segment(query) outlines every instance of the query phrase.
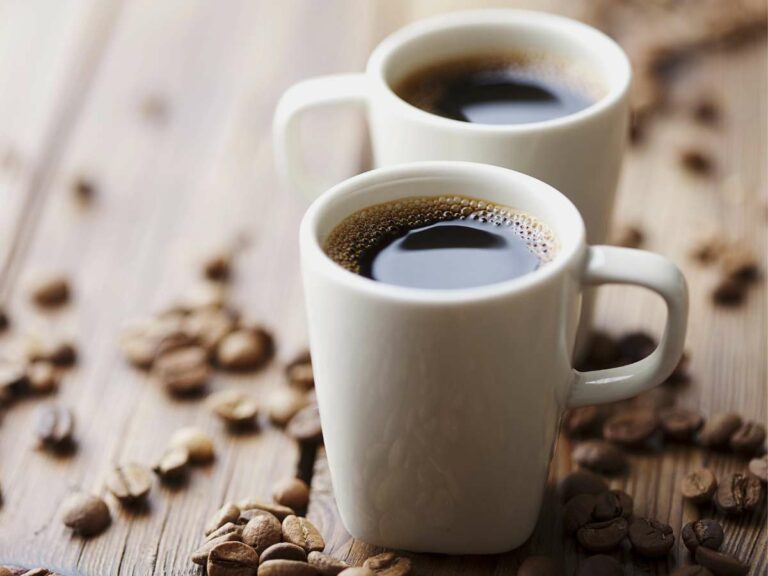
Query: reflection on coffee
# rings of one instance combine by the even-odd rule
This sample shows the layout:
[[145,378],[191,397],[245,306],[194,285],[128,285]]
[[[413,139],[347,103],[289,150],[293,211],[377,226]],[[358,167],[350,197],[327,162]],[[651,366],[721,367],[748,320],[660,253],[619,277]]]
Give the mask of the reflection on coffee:
[[557,252],[556,237],[544,224],[526,213],[473,198],[452,196],[448,197],[415,197],[380,204],[356,212],[340,223],[329,236],[323,247],[330,258],[346,269],[376,281],[408,287],[435,289],[452,289],[482,286],[516,278],[533,271],[550,261]]
[[596,101],[598,90],[592,85],[574,67],[550,57],[518,53],[483,55],[439,62],[412,72],[395,86],[395,92],[407,102],[430,113],[465,122],[500,125],[539,122],[566,116],[584,109]]

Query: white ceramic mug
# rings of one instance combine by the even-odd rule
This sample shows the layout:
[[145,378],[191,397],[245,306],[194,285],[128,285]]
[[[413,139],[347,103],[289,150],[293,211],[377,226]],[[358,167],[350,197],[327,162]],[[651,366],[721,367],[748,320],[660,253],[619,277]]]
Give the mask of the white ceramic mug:
[[[327,76],[306,80],[290,88],[281,99],[276,112],[274,126],[276,166],[285,184],[314,198],[329,187],[305,171],[299,141],[300,116],[307,110],[328,105],[353,104],[366,108],[375,167],[425,160],[462,160],[493,164],[517,170],[543,180],[565,194],[579,209],[586,224],[588,243],[606,243],[627,131],[628,101],[631,67],[623,50],[606,35],[584,24],[552,14],[515,10],[485,10],[452,13],[413,23],[386,38],[371,54],[365,73]],[[431,63],[461,56],[518,50],[566,61],[600,88],[601,96],[590,106],[579,112],[548,121],[511,125],[487,125],[462,122],[428,113],[405,102],[392,89],[406,75]],[[586,343],[585,335],[591,323],[594,296],[585,297],[579,349]]]
[[[560,416],[565,408],[626,399],[662,382],[676,366],[683,350],[687,316],[687,287],[680,270],[663,256],[643,251],[586,244],[583,221],[571,201],[548,185],[527,175],[494,166],[462,162],[423,162],[374,170],[342,182],[314,201],[303,218],[300,234],[301,258],[317,396],[334,490],[343,523],[353,536],[377,545],[407,550],[446,553],[497,553],[517,547],[531,535],[539,511]],[[321,247],[331,231],[345,218],[363,208],[403,197],[467,195],[527,212],[546,224],[556,235],[560,247],[553,261],[517,279],[470,289],[442,290],[415,289],[381,283],[347,271],[328,257]],[[660,294],[669,309],[666,326],[658,347],[649,357],[627,366],[585,373],[575,371],[570,363],[583,288],[608,282],[643,286]]]

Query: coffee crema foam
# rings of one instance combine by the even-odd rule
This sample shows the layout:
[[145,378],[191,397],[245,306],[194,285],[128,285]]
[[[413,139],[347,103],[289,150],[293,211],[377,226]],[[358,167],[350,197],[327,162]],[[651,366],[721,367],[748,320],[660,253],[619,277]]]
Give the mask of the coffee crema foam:
[[375,205],[358,211],[349,216],[336,226],[324,243],[323,248],[326,254],[339,265],[355,274],[361,274],[361,264],[368,252],[379,248],[411,230],[441,222],[461,220],[473,220],[511,229],[527,246],[531,253],[537,257],[542,265],[553,260],[559,247],[556,237],[548,227],[533,216],[521,211],[474,198],[458,196],[408,198]]

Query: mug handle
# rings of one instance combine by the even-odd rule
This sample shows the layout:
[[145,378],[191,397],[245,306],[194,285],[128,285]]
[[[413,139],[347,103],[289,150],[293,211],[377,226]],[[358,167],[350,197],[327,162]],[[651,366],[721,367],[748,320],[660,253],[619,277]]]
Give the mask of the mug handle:
[[688,315],[688,293],[686,281],[679,268],[668,259],[660,255],[645,251],[608,246],[592,246],[589,251],[582,279],[583,286],[594,286],[602,284],[630,284],[645,287],[659,294],[666,301],[667,315],[665,330],[657,347],[649,356],[631,364],[614,368],[584,372],[575,371],[575,381],[570,390],[567,406],[572,407],[616,401],[631,397],[657,385],[670,375],[677,365],[683,353]]
[[363,106],[367,104],[366,78],[364,74],[342,74],[325,76],[302,81],[292,86],[283,94],[276,109],[273,126],[273,139],[276,165],[279,176],[285,186],[298,190],[311,200],[330,187],[308,173],[302,160],[300,136],[300,118],[302,113],[312,108],[345,104]]

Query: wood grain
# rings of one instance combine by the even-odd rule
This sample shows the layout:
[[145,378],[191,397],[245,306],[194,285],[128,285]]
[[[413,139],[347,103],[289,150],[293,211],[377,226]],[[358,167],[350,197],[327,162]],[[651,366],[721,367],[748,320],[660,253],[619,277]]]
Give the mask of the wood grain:
[[[0,352],[12,348],[17,338],[36,333],[72,335],[79,342],[83,361],[66,378],[54,401],[74,407],[78,420],[79,451],[60,460],[31,449],[35,401],[9,408],[0,428],[0,476],[5,500],[0,512],[0,563],[49,566],[67,574],[198,574],[187,555],[197,546],[205,520],[222,502],[250,495],[268,497],[273,481],[293,473],[299,453],[292,441],[268,425],[253,435],[229,436],[201,403],[174,401],[145,376],[125,366],[116,346],[120,327],[127,319],[160,309],[197,280],[200,257],[213,246],[245,233],[250,242],[238,260],[232,299],[251,317],[276,330],[279,360],[258,375],[217,378],[212,387],[239,386],[261,397],[283,383],[280,365],[304,345],[306,339],[296,236],[304,201],[278,186],[273,168],[270,128],[274,106],[282,91],[299,79],[325,73],[361,70],[374,43],[406,22],[443,11],[500,4],[473,0],[328,1],[174,0],[19,2],[2,0],[0,8],[0,152],[15,150],[20,161],[0,169],[0,295],[14,317],[15,330],[0,340]],[[757,41],[735,52],[714,51],[691,62],[674,82],[671,108],[654,123],[646,143],[629,151],[617,202],[616,224],[638,223],[648,232],[647,248],[666,254],[683,267],[691,287],[690,349],[693,381],[680,391],[679,402],[709,414],[730,408],[763,423],[766,419],[766,283],[753,287],[746,307],[730,310],[713,308],[708,298],[717,273],[693,264],[687,256],[694,241],[708,229],[746,242],[766,259],[766,43]],[[155,487],[145,514],[128,513],[110,500],[114,525],[101,536],[85,541],[70,535],[60,522],[60,501],[75,488],[104,494],[103,482],[110,463],[131,460],[152,463],[175,428],[195,423],[214,434],[219,455],[212,466],[196,470],[181,491]],[[630,475],[612,481],[634,495],[639,511],[670,522],[676,532],[700,512],[682,503],[675,488],[685,471],[706,462],[720,472],[744,466],[737,458],[681,448],[658,454],[633,454]],[[535,535],[520,551],[493,557],[413,556],[417,574],[511,574],[528,553],[548,553],[563,559],[570,575],[582,557],[573,544],[561,538],[557,501],[548,495]],[[366,151],[359,117],[342,112],[308,119],[304,136],[312,169],[337,179],[358,170]],[[323,451],[315,464],[309,515],[321,528],[331,552],[356,564],[377,550],[348,536],[337,514]],[[601,293],[598,324],[616,334],[633,328],[658,331],[663,319],[662,304],[639,290],[608,288]],[[752,575],[768,572],[765,511],[726,523],[726,549],[752,562]],[[59,313],[41,314],[28,305],[25,287],[35,271],[65,270],[77,291],[73,304]],[[714,179],[696,178],[679,169],[679,151],[691,145],[711,150],[719,166]],[[690,121],[690,103],[705,93],[721,102],[725,119],[715,130]],[[666,574],[687,556],[680,543],[669,561],[647,564],[625,553],[628,574]],[[535,7],[592,20],[591,2],[504,2],[502,5]],[[86,210],[72,201],[71,178],[84,172],[99,189],[95,202]],[[561,437],[551,469],[552,481],[571,469],[569,442]],[[142,107],[148,98],[165,103],[165,118],[148,118]]]

